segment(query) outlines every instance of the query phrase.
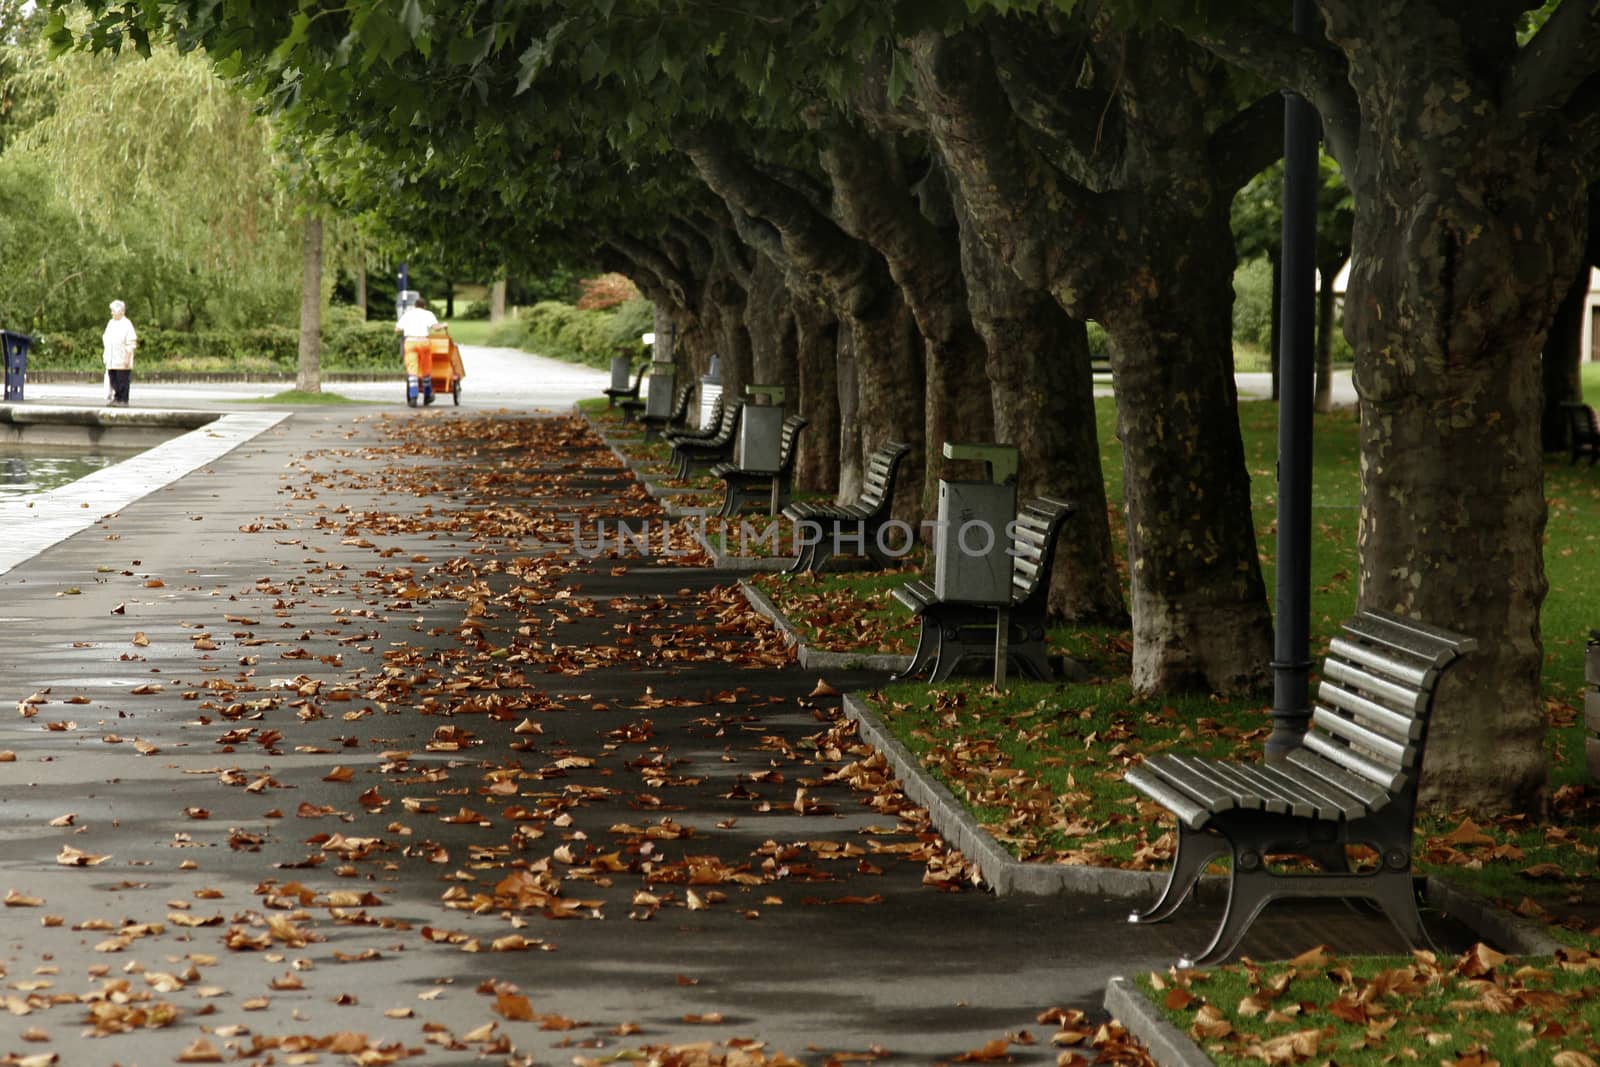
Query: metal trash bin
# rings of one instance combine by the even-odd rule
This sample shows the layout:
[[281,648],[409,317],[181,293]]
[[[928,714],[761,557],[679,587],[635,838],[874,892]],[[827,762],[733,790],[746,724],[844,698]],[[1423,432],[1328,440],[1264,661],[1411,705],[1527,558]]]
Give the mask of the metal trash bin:
[[745,386],[745,392],[753,399],[741,402],[742,412],[735,456],[738,466],[747,470],[776,470],[779,465],[783,427],[786,414],[784,404],[786,393],[785,386],[774,384],[753,384]]
[[4,398],[7,402],[24,400],[27,361],[33,338],[27,335],[12,331],[0,331],[0,346],[3,350],[4,374]]
[[984,461],[988,466],[989,482],[939,479],[934,551],[934,590],[941,601],[1002,604],[1010,601],[1013,565],[1007,527],[1016,515],[1018,450],[1008,445],[945,442],[941,451],[946,459]]
[[716,399],[722,395],[722,384],[720,354],[713,353],[707,372],[699,378],[700,388],[700,403],[698,417],[698,425],[702,428],[707,428]]

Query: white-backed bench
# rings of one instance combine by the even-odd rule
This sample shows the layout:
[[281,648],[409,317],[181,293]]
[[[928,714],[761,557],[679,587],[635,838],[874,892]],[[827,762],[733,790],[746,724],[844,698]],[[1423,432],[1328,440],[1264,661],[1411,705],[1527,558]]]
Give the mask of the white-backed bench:
[[[1230,955],[1267,902],[1286,897],[1366,898],[1376,902],[1411,945],[1428,944],[1417,908],[1412,870],[1413,819],[1429,716],[1443,672],[1477,646],[1474,639],[1380,610],[1364,610],[1347,621],[1330,645],[1304,745],[1275,764],[1247,763],[1169,754],[1154,756],[1126,772],[1124,780],[1177,816],[1178,834],[1171,875],[1155,904],[1130,916],[1130,923],[1158,922],[1172,916],[1189,895],[1210,861],[1231,855],[1232,866],[1225,912],[1212,942],[1198,956],[1178,961],[1184,967],[1216,963]],[[1266,855],[1291,854],[1309,859],[1320,869],[1301,873],[1270,870]],[[1375,869],[1355,871],[1348,862],[1346,845],[1367,845],[1379,855]]]

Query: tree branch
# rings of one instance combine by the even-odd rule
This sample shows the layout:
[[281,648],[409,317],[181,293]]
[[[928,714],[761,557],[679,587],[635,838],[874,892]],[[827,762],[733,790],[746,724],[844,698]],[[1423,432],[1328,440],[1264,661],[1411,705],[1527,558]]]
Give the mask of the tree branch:
[[1225,61],[1253,72],[1272,83],[1296,92],[1313,104],[1323,119],[1325,136],[1332,154],[1346,166],[1353,162],[1360,112],[1348,81],[1347,62],[1337,49],[1327,43],[1300,37],[1290,30],[1256,20],[1221,16],[1199,29],[1184,28],[1190,39]]
[[1219,185],[1230,192],[1236,192],[1255,175],[1282,155],[1283,141],[1284,102],[1281,93],[1273,93],[1259,99],[1247,108],[1235,114],[1212,134],[1210,141],[1211,155],[1216,165]]
[[1503,85],[1502,104],[1509,113],[1518,114],[1563,107],[1590,76],[1600,69],[1600,3],[1595,0],[1564,0],[1527,45],[1520,50]]
[[[1083,71],[1062,68],[1075,62],[1090,72],[1104,58],[1091,53],[1086,33],[1060,36],[1038,22],[1006,18],[987,20],[990,51],[1002,87],[1017,118],[1049,144],[1052,157],[1080,183],[1095,189],[1109,188],[1122,151],[1122,112],[1113,94],[1093,82],[1090,88],[1078,88],[1075,83]],[[1094,81],[1116,76],[1103,72]]]

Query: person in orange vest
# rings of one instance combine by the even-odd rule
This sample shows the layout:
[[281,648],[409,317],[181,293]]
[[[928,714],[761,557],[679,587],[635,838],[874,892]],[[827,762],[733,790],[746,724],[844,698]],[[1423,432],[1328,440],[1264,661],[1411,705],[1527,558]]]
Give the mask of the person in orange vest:
[[433,403],[432,368],[432,354],[429,329],[438,323],[436,316],[427,309],[426,301],[419,296],[415,303],[401,314],[396,325],[396,332],[401,334],[404,340],[404,359],[407,377],[407,404],[415,406],[420,392],[425,404]]

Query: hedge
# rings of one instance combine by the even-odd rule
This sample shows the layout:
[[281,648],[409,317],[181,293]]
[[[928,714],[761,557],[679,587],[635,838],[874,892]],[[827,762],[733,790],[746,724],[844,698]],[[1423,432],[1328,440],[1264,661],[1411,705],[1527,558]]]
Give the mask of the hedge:
[[[180,331],[155,328],[140,330],[136,368],[145,371],[181,371],[203,373],[294,373],[298,363],[298,330],[291,327],[267,327],[241,331]],[[338,321],[323,330],[322,369],[329,371],[398,370],[402,364],[392,323]],[[28,358],[30,369],[42,371],[102,371],[102,340],[98,329],[44,334],[37,338]]]

